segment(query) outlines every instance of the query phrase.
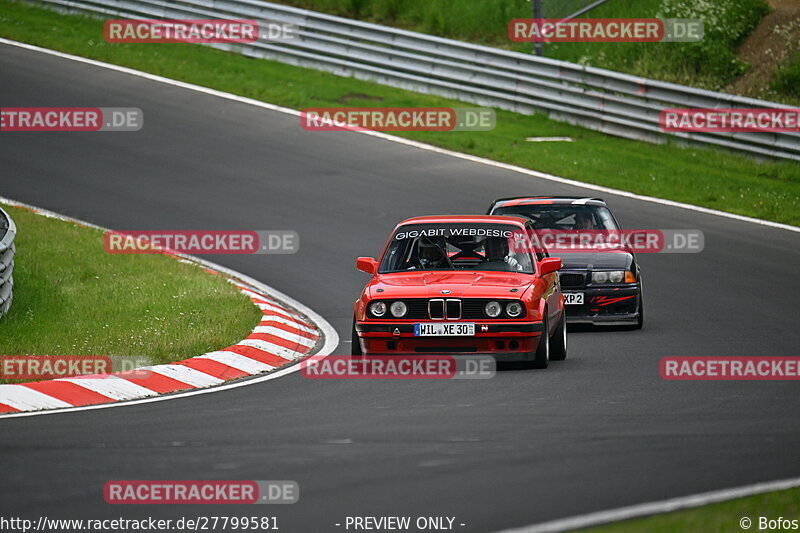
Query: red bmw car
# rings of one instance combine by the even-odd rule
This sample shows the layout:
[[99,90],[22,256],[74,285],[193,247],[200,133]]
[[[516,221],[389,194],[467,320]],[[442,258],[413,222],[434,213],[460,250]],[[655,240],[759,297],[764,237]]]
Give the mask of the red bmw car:
[[522,217],[485,216],[432,216],[412,218],[400,223],[393,232],[379,261],[366,257],[357,258],[357,268],[373,276],[355,304],[352,338],[352,355],[461,354],[493,355],[498,361],[521,361],[532,367],[545,368],[550,360],[564,360],[567,354],[566,328],[563,296],[560,290],[557,270],[562,266],[561,259],[550,257],[543,251],[536,251],[533,245],[534,230],[531,221]]

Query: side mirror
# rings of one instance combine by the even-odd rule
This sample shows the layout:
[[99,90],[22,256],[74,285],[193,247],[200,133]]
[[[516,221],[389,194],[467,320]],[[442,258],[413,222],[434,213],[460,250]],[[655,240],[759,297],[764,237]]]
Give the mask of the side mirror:
[[356,264],[358,270],[373,275],[377,272],[377,267],[378,263],[374,258],[368,257],[358,257]]
[[563,264],[561,258],[554,258],[552,257],[543,259],[540,263],[540,275],[543,276],[557,271],[562,268]]

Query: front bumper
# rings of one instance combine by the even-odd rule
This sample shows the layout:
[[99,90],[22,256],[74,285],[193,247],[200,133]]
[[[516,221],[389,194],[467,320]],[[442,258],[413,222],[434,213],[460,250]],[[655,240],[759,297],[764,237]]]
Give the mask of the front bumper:
[[356,322],[356,328],[363,355],[489,355],[500,361],[526,361],[532,358],[542,334],[542,322],[476,322],[476,336],[430,337],[418,337],[414,335],[414,324],[419,321],[400,322],[383,321]]
[[578,292],[584,293],[584,303],[580,305],[565,305],[567,322],[571,324],[587,324],[612,326],[621,325],[632,325],[638,323],[641,295],[640,283],[634,285],[598,288],[590,287],[579,289],[564,288],[563,293]]

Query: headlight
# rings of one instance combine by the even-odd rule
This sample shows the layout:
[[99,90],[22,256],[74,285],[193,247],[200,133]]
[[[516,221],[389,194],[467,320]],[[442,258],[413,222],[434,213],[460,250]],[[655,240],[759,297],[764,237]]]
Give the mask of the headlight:
[[500,303],[496,301],[491,301],[486,303],[484,307],[484,311],[487,316],[491,318],[495,318],[499,316],[502,311],[502,307]]
[[390,309],[392,315],[397,318],[400,318],[406,315],[408,310],[407,306],[404,302],[400,301],[396,301],[391,304]]
[[592,283],[622,283],[623,281],[627,282],[633,274],[629,271],[599,271],[592,273]]
[[609,277],[609,281],[612,283],[619,283],[623,281],[625,273],[624,271],[612,271],[608,273]]
[[506,305],[506,312],[510,317],[515,318],[521,315],[523,309],[521,303],[517,302],[511,302]]
[[386,314],[387,308],[386,303],[378,301],[379,302],[373,302],[370,306],[370,310],[373,316],[380,317]]

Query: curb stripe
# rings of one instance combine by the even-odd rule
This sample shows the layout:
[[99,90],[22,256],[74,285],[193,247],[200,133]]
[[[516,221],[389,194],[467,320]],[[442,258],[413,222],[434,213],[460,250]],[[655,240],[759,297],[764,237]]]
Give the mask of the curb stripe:
[[279,338],[289,343],[293,346],[298,345],[304,346],[310,348],[315,345],[315,341],[311,339],[304,332],[302,335],[293,333],[287,330],[272,326],[257,326],[254,330],[254,336],[258,335],[256,338],[262,338],[260,335],[267,335]]
[[236,353],[228,351],[215,351],[198,357],[195,359],[210,359],[231,367],[236,368],[250,375],[254,375],[266,371],[270,370],[275,367],[254,360]]
[[250,346],[280,357],[286,360],[291,361],[302,355],[296,351],[288,349],[282,346],[263,340],[254,338],[252,336],[240,342],[239,345]]
[[226,351],[239,354],[274,368],[278,367],[286,363],[286,359],[277,355],[268,352],[255,347],[240,344],[226,348]]
[[22,411],[58,408],[63,407],[70,407],[70,404],[24,386],[18,385],[0,385],[0,396],[5,404]]
[[111,375],[103,377],[95,378],[86,378],[82,377],[57,379],[58,382],[67,382],[75,384],[118,401],[151,396],[158,393],[121,378]]
[[70,382],[44,381],[43,382],[25,383],[24,386],[68,403],[74,406],[83,405],[91,405],[111,401],[110,397],[74,384]]
[[159,393],[168,393],[180,390],[193,388],[192,386],[167,376],[150,371],[141,370],[135,371],[123,372],[115,375],[121,378],[143,387]]
[[280,319],[296,323],[300,325],[313,330],[315,329],[313,325],[303,320],[296,316],[288,315],[282,313],[278,313],[263,311],[264,316],[263,320],[276,320]]
[[[285,356],[294,359],[300,354],[305,354],[308,350],[304,345],[273,335],[266,333],[257,333],[250,336],[247,340],[252,340],[258,342],[262,342],[270,346],[264,349],[281,356]],[[246,344],[250,344],[248,341]]]
[[167,365],[159,365],[145,368],[157,373],[167,376],[184,383],[193,388],[210,386],[222,383],[222,380],[208,375],[183,365],[171,364]]
[[318,337],[319,335],[315,329],[299,321],[287,319],[277,315],[266,316],[266,314],[260,325],[282,324],[297,330],[306,332]]
[[319,336],[317,334],[302,330],[283,323],[270,320],[264,320],[258,324],[256,328],[252,331],[257,332],[268,332],[265,330],[259,330],[259,328],[273,328],[292,335],[305,338],[312,342],[312,346]]
[[221,381],[225,381],[251,375],[239,369],[219,362],[212,359],[193,358],[176,363],[182,365],[218,379]]
[[0,403],[0,413],[12,413],[19,412],[19,410],[5,404]]

